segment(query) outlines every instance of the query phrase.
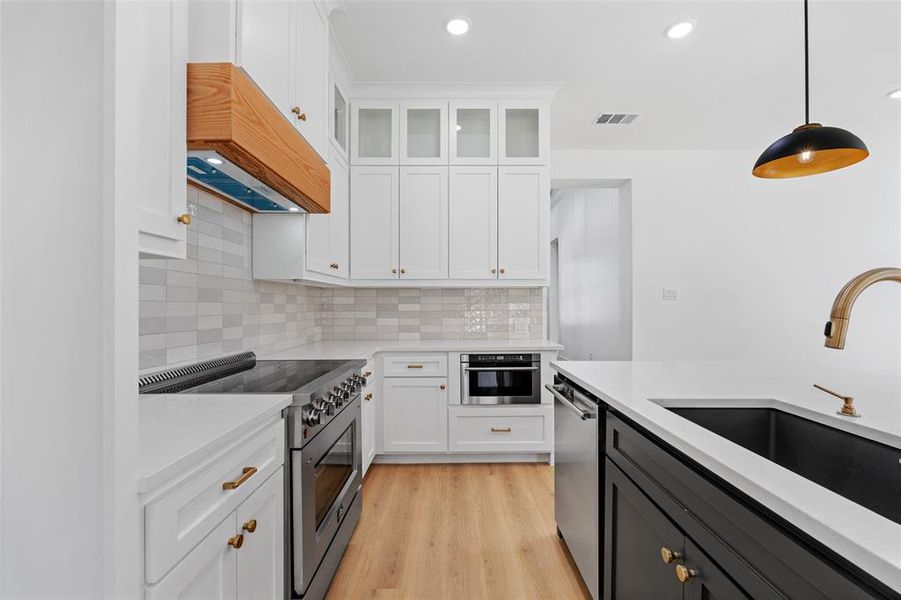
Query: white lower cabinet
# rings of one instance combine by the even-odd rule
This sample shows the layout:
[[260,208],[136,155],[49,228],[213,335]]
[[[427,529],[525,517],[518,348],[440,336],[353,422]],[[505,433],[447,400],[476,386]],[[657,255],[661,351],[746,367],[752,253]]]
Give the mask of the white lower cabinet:
[[362,428],[361,435],[363,470],[364,477],[377,452],[377,397],[373,390],[375,386],[366,386],[361,393],[362,398],[361,411],[361,424]]
[[145,597],[149,599],[224,600],[251,599],[281,600],[284,595],[284,529],[283,514],[284,474],[281,466],[241,504],[231,513],[157,584],[146,589]]
[[553,405],[543,405],[538,407],[526,406],[449,406],[449,451],[454,452],[472,453],[479,452],[551,452],[553,448]]
[[382,380],[383,397],[382,401],[383,451],[387,453],[421,453],[446,452],[448,448],[447,440],[447,377],[409,377],[403,378],[387,377]]

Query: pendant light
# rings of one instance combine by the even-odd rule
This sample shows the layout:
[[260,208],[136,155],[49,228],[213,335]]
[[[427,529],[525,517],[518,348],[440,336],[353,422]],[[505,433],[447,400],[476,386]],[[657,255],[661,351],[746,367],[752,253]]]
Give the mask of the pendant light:
[[791,133],[772,143],[759,157],[752,171],[752,175],[763,178],[789,178],[813,175],[839,169],[864,160],[870,153],[862,140],[849,131],[835,127],[825,127],[818,123],[811,123],[809,115],[809,53],[808,30],[808,0],[804,0],[805,85],[805,124],[798,127]]

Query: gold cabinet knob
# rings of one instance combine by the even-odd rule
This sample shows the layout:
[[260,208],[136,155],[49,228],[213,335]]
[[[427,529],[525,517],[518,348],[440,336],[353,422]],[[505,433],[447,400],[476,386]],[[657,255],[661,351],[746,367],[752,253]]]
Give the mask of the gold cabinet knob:
[[400,271],[401,274],[405,274],[406,272],[407,271],[403,268],[401,268]]
[[307,116],[306,113],[302,113],[297,116],[297,119],[305,122],[307,120]]
[[300,115],[301,113],[300,107],[299,106],[295,106],[290,109],[292,113],[296,115]]
[[337,269],[339,268],[339,264],[336,262],[334,262],[330,264],[330,268],[333,269]]
[[492,274],[496,274],[497,273],[497,269],[496,268],[492,268],[491,271]]
[[662,547],[660,551],[661,557],[664,563],[668,564],[676,559],[681,558],[681,554],[666,547]]
[[363,377],[366,378],[370,378],[368,377],[372,376],[372,371],[367,371],[363,373]]
[[675,567],[676,578],[682,583],[685,583],[689,580],[697,575],[696,571],[685,566],[685,565],[680,564]]
[[439,389],[444,390],[446,389],[446,384],[440,384],[439,387]]
[[391,272],[395,274],[397,273],[397,269],[396,268],[392,268]]
[[240,549],[242,547],[244,540],[243,534],[239,534],[228,539],[228,545],[236,549]]
[[176,221],[185,225],[189,225],[191,222],[192,218],[190,214],[186,213],[183,214],[178,216]]
[[364,400],[369,401],[371,401],[373,396],[372,393],[368,393],[364,396]]
[[257,525],[257,519],[250,519],[242,525],[242,529],[247,532],[252,533],[256,531]]
[[504,274],[505,273],[505,269],[503,268],[501,268],[500,271],[501,274]]

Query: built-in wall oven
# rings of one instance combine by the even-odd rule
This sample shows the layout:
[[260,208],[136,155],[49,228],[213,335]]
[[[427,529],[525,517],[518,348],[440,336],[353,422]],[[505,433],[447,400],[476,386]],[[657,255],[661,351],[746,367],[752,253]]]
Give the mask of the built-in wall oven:
[[529,404],[541,404],[541,354],[461,354],[461,403],[474,405]]

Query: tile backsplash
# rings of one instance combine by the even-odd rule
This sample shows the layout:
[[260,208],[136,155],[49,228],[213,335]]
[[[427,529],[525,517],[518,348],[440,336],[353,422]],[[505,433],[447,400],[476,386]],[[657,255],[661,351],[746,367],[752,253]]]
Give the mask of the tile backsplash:
[[197,206],[197,212],[187,230],[187,259],[140,259],[139,362],[141,370],[151,370],[250,349],[261,354],[321,340],[383,339],[533,339],[544,338],[542,288],[326,288],[252,280],[252,230],[250,214],[189,186],[189,201]]

